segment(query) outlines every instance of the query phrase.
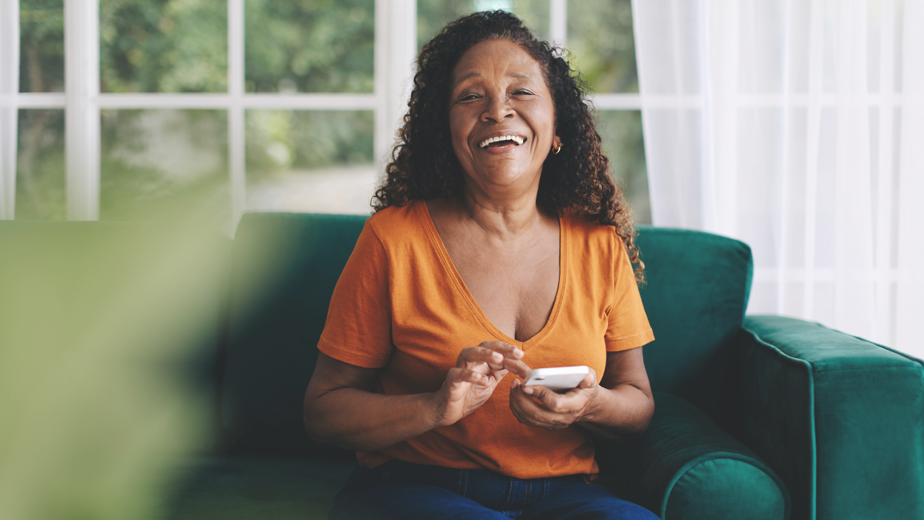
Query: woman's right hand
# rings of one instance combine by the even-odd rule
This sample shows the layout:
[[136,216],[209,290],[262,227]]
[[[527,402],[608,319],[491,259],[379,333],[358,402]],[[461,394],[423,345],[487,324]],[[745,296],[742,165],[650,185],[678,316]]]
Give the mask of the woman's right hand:
[[470,414],[485,403],[489,399],[499,382],[510,372],[526,379],[530,371],[529,367],[521,361],[523,351],[509,344],[498,341],[486,341],[477,346],[465,348],[460,354],[455,367],[450,369],[440,390],[433,395],[433,419],[436,426],[446,426],[451,425]]

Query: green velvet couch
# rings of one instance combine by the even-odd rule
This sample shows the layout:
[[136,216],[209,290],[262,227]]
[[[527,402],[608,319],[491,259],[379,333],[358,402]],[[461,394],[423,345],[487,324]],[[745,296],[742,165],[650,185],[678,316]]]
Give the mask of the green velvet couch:
[[[641,438],[597,443],[603,485],[669,519],[829,519],[924,518],[924,372],[920,361],[876,344],[800,320],[773,316],[745,316],[752,275],[751,249],[738,241],[701,232],[642,227],[638,240],[646,267],[647,284],[640,291],[657,340],[645,348],[645,361],[656,396],[655,418]],[[213,393],[217,426],[212,450],[187,464],[182,478],[175,483],[166,517],[173,519],[324,519],[333,496],[355,466],[354,454],[309,440],[302,423],[302,399],[317,356],[316,344],[324,324],[331,293],[366,218],[360,216],[254,213],[244,215],[228,248],[227,267],[218,268],[216,328],[198,361]],[[0,245],[14,224],[0,225]]]

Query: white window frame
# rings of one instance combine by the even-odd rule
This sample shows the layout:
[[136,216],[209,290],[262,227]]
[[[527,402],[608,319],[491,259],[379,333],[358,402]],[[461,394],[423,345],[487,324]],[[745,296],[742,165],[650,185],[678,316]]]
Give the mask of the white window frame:
[[[64,0],[65,40],[65,93],[19,93],[19,0],[3,1],[0,10],[0,117],[0,219],[14,219],[18,110],[23,109],[63,109],[65,113],[67,220],[98,220],[100,200],[100,111],[107,109],[199,109],[226,110],[228,114],[228,157],[233,223],[246,211],[245,130],[244,114],[247,109],[344,110],[369,110],[374,112],[374,155],[380,168],[384,165],[406,107],[417,49],[417,0],[375,0],[374,91],[368,94],[334,94],[320,93],[270,94],[245,92],[244,51],[244,0],[228,0],[228,93],[185,94],[155,93],[117,94],[100,92],[99,0]],[[640,110],[643,104],[640,94],[597,94],[590,99],[598,110]],[[567,40],[567,0],[550,0],[550,34],[553,41],[564,46]]]
[[0,219],[12,219],[15,199],[15,182],[17,139],[17,118],[19,98],[19,47],[20,35],[18,2],[0,2]]

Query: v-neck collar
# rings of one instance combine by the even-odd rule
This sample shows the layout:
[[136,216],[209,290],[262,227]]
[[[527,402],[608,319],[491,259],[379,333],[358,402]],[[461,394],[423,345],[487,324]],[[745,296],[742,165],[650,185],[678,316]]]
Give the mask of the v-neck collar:
[[415,204],[429,236],[433,247],[448,276],[453,282],[462,299],[466,302],[475,315],[490,334],[505,342],[518,347],[525,351],[528,347],[542,340],[553,328],[559,314],[566,287],[566,276],[567,238],[569,234],[566,229],[567,220],[559,216],[559,237],[560,241],[559,262],[559,277],[558,286],[552,310],[543,328],[537,333],[525,341],[520,341],[507,335],[491,322],[479,305],[465,283],[453,262],[438,232],[425,200],[417,200]]

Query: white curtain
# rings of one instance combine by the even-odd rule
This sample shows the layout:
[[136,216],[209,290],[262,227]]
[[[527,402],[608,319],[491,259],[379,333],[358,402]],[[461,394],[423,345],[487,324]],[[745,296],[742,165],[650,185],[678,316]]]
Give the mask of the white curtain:
[[653,224],[703,230],[737,238],[751,245],[756,266],[748,314],[781,314],[810,320],[924,357],[924,184],[924,0],[632,0]]

